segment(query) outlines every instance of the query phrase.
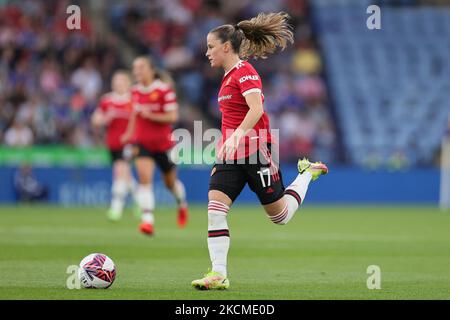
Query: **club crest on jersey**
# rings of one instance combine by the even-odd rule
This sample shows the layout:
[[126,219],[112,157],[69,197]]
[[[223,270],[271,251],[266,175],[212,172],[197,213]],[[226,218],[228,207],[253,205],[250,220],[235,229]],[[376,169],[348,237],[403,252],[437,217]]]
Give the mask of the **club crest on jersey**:
[[157,92],[153,92],[149,95],[149,99],[152,100],[157,100],[159,96],[159,93]]
[[259,79],[258,75],[248,75],[241,77],[239,80],[240,83],[242,83],[248,80],[252,80],[255,81],[259,80]]

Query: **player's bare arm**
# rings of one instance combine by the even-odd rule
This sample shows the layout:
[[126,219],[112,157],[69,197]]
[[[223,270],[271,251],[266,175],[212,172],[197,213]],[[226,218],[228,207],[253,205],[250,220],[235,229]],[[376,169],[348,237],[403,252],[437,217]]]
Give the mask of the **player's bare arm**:
[[112,119],[110,115],[98,109],[97,109],[93,114],[91,118],[91,122],[93,126],[98,127],[102,127],[108,125],[111,121]]
[[120,138],[121,143],[124,144],[128,142],[130,140],[135,128],[136,118],[136,112],[133,112],[128,123],[128,127],[127,127],[126,131]]
[[101,127],[105,125],[106,123],[105,114],[104,116],[103,112],[97,109],[93,114],[91,118],[91,122],[93,126],[97,127]]

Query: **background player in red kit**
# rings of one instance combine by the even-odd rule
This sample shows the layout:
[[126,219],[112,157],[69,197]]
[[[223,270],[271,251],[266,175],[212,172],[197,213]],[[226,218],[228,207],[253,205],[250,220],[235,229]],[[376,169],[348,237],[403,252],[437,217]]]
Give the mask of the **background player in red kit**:
[[100,127],[106,126],[106,144],[110,152],[113,165],[113,179],[111,190],[112,196],[110,208],[108,212],[108,218],[113,221],[119,220],[122,216],[124,206],[127,194],[135,190],[135,184],[129,163],[124,157],[123,150],[124,146],[120,140],[120,138],[126,131],[132,112],[131,93],[130,94],[131,80],[129,75],[126,71],[120,70],[114,73],[111,84],[112,91],[102,96],[98,106],[92,117],[93,126]]
[[140,226],[140,231],[149,235],[153,234],[154,217],[153,213],[155,202],[152,188],[155,162],[161,170],[165,186],[173,193],[178,205],[178,225],[183,228],[187,222],[188,215],[184,184],[177,177],[176,167],[169,156],[169,152],[173,145],[171,138],[172,130],[171,124],[175,123],[178,119],[178,106],[175,93],[168,81],[162,81],[161,76],[155,69],[151,60],[146,57],[137,57],[133,63],[133,74],[138,84],[132,87],[133,113],[127,131],[121,138],[123,142],[129,141],[134,131],[136,136],[137,153],[135,163],[139,178],[139,185],[137,191],[137,200],[142,212],[142,222]]
[[[269,119],[263,108],[264,97],[260,76],[249,62],[240,59],[255,58],[264,58],[275,51],[277,47],[285,48],[288,42],[293,42],[293,34],[287,22],[288,15],[284,13],[273,13],[269,14],[261,14],[250,20],[242,21],[236,25],[222,25],[209,32],[207,36],[207,55],[212,67],[223,68],[225,72],[219,94],[218,100],[222,116],[222,141],[219,147],[218,158],[211,173],[208,197],[208,247],[213,269],[201,279],[195,280],[191,284],[198,289],[225,289],[229,287],[229,281],[227,277],[227,257],[230,241],[227,216],[230,207],[247,183],[252,191],[256,193],[270,220],[279,225],[286,224],[291,219],[305,197],[309,183],[329,171],[323,163],[312,163],[305,159],[298,161],[299,176],[285,189],[279,167],[270,154],[274,151],[270,129]],[[252,148],[251,142],[257,140],[257,146]]]

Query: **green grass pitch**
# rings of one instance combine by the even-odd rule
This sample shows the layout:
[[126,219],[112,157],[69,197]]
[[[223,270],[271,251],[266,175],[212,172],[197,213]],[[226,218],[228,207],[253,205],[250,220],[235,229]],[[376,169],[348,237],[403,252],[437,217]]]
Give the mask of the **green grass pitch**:
[[[152,239],[137,233],[138,222],[128,212],[120,223],[112,223],[105,220],[104,210],[88,208],[63,208],[39,206],[0,207],[0,299],[269,299],[450,299],[450,214],[428,207],[406,207],[304,206],[288,225],[280,226],[271,224],[260,207],[235,204],[229,215],[231,242],[229,265],[230,290],[224,291],[197,291],[190,287],[191,280],[201,276],[210,265],[206,242],[206,205],[191,207],[191,221],[185,229],[177,229],[174,208],[156,209],[156,234]],[[117,269],[116,282],[107,290],[69,290],[66,286],[66,267],[79,263],[83,257],[94,252],[103,252],[115,261]],[[369,290],[366,285],[368,265],[378,265],[381,269],[381,290]]]

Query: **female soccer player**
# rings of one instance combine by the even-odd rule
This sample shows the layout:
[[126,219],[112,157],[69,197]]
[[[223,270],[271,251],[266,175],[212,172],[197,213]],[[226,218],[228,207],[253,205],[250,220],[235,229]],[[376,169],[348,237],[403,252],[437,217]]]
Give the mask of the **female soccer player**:
[[142,56],[135,59],[133,63],[133,73],[137,83],[132,89],[133,111],[126,133],[121,137],[123,142],[129,141],[135,129],[137,145],[135,163],[139,179],[139,185],[137,191],[137,200],[142,212],[142,222],[140,226],[140,231],[145,234],[152,235],[154,231],[154,196],[152,186],[155,166],[155,162],[161,170],[163,179],[166,186],[173,194],[178,204],[178,226],[183,227],[187,224],[188,212],[184,184],[178,179],[176,168],[169,156],[169,152],[173,145],[171,138],[172,130],[171,125],[178,120],[178,106],[175,93],[170,84],[162,81],[161,76],[155,69],[153,62],[147,57]]
[[106,144],[110,152],[113,166],[112,198],[110,208],[108,212],[108,218],[113,221],[117,221],[121,219],[126,197],[129,192],[133,192],[135,184],[130,167],[129,162],[124,157],[123,151],[124,147],[120,140],[127,128],[130,117],[132,113],[131,94],[130,95],[131,80],[129,74],[123,70],[119,70],[114,73],[111,84],[112,91],[102,96],[100,100],[99,105],[92,116],[92,124],[96,127],[101,127],[106,126]]
[[[284,49],[288,42],[293,42],[293,34],[287,21],[288,15],[284,13],[273,13],[269,14],[260,14],[254,18],[240,22],[236,25],[222,25],[209,32],[207,36],[207,56],[212,67],[221,68],[226,72],[223,77],[218,99],[222,117],[222,139],[218,154],[218,159],[211,172],[208,197],[208,247],[213,269],[201,279],[195,280],[191,284],[198,289],[225,289],[229,287],[229,281],[227,277],[227,256],[230,243],[227,215],[230,207],[247,183],[252,191],[256,193],[270,220],[274,223],[281,225],[288,223],[305,197],[309,183],[328,171],[327,166],[319,162],[311,163],[307,159],[299,160],[298,165],[299,175],[285,190],[279,168],[272,156],[274,139],[270,133],[269,119],[263,108],[264,98],[261,79],[250,63],[244,60],[250,57],[257,58],[265,58],[279,47]],[[258,141],[259,145],[254,149],[254,141]]]

